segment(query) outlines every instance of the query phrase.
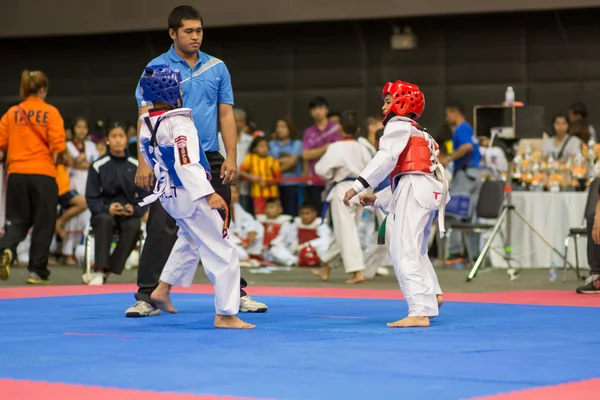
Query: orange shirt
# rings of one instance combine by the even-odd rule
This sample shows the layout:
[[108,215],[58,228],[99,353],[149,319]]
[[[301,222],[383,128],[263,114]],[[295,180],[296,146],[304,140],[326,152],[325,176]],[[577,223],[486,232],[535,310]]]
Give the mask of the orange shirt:
[[[272,156],[262,157],[256,154],[248,154],[240,167],[241,169],[258,178],[264,181],[270,181],[282,179],[281,178],[280,162]],[[262,188],[258,182],[253,182],[251,188],[251,192],[250,194],[252,198],[260,198],[279,197],[278,185],[277,183],[269,184]]]
[[61,196],[67,193],[71,190],[70,184],[69,173],[66,166],[62,164],[58,164],[56,167],[56,180],[58,188],[58,195]]
[[7,164],[8,174],[38,174],[56,177],[56,167],[53,157],[53,153],[60,153],[66,149],[66,137],[63,120],[58,110],[38,97],[31,96],[20,104],[27,115],[29,120],[37,129],[45,139],[45,143],[35,134],[22,117],[16,106],[11,107],[0,120],[0,151],[7,151]]

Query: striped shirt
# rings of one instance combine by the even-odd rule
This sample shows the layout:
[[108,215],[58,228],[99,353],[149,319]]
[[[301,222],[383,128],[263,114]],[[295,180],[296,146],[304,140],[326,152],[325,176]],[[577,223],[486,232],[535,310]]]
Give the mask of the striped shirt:
[[240,167],[240,169],[270,184],[266,185],[265,187],[261,187],[259,182],[252,182],[250,196],[253,198],[266,198],[273,197],[278,198],[279,196],[278,183],[269,183],[272,181],[277,181],[281,179],[281,171],[279,161],[272,156],[262,157],[256,154],[248,154]]

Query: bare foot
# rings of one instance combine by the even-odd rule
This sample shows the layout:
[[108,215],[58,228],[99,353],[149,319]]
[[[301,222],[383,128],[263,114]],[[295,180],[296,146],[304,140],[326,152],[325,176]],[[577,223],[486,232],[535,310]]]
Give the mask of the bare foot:
[[243,321],[236,316],[232,315],[227,316],[225,315],[216,315],[214,325],[216,328],[231,329],[254,329],[255,325],[250,324]]
[[324,281],[328,281],[330,276],[331,267],[327,266],[329,265],[325,265],[320,268],[316,269],[311,269],[311,271],[314,275],[318,276]]
[[176,314],[177,312],[172,303],[170,297],[168,288],[166,291],[162,286],[164,282],[161,282],[157,288],[152,292],[151,297],[152,300],[155,304],[158,309],[171,313]]
[[387,324],[388,327],[396,328],[396,327],[400,328],[409,327],[429,327],[430,325],[429,317],[420,317],[412,316],[414,317],[409,316],[401,320]]
[[353,277],[345,282],[348,284],[355,284],[360,283],[365,281],[366,279],[363,275],[361,271],[357,271],[359,272],[355,272]]

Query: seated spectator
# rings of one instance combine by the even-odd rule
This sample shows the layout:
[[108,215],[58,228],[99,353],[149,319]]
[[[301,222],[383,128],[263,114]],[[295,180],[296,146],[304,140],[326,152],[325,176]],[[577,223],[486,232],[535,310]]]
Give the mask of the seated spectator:
[[264,215],[259,215],[255,218],[264,226],[264,231],[263,248],[268,249],[272,240],[276,237],[281,229],[282,225],[288,222],[293,218],[289,215],[283,214],[283,210],[281,202],[278,198],[269,198],[266,202]]
[[[302,177],[302,165],[301,161],[302,151],[302,141],[291,139],[293,132],[292,124],[289,120],[281,118],[277,121],[274,133],[275,139],[269,142],[269,154],[278,160],[283,178],[298,178]],[[280,197],[284,213],[293,216],[298,215],[298,201],[299,191],[301,187],[298,183],[290,182],[281,182],[279,186]]]
[[268,154],[269,149],[268,140],[264,137],[257,137],[251,143],[249,153],[240,167],[240,176],[251,181],[251,190],[250,194],[252,198],[254,211],[255,215],[264,214],[266,202],[267,198],[279,198],[279,189],[278,182],[281,178],[281,171],[279,161]]
[[[139,238],[141,223],[141,219],[145,212],[145,208],[138,206],[145,195],[133,184],[138,163],[136,159],[129,156],[126,150],[127,140],[124,128],[119,125],[114,125],[108,132],[107,141],[108,151],[106,155],[93,162],[89,170],[86,191],[86,198],[92,215],[91,222],[95,239],[95,257],[94,274],[88,285],[102,285],[110,272],[120,275],[129,256]],[[111,254],[112,239],[115,232],[119,237],[117,246]]]
[[251,257],[256,259],[261,257],[264,232],[264,229],[260,223],[255,220],[253,216],[243,209],[239,201],[239,192],[236,186],[231,185],[231,220],[229,228],[231,239],[236,246],[240,262],[245,262],[249,261]]
[[559,116],[554,117],[552,125],[554,135],[544,140],[542,147],[542,157],[547,160],[551,157],[554,160],[565,160],[582,151],[582,143],[580,139],[568,134],[569,130],[569,123],[566,116],[559,115]]
[[266,253],[266,260],[281,265],[289,266],[296,265],[311,267],[318,265],[304,265],[299,258],[299,254],[302,249],[308,246],[312,247],[315,251],[317,257],[324,254],[328,248],[331,240],[331,232],[328,224],[322,224],[321,218],[317,217],[317,211],[314,205],[310,203],[303,203],[300,209],[300,216],[284,223],[275,238],[270,242],[269,247]]
[[[58,204],[61,210],[61,214],[56,221],[56,233],[63,241],[62,254],[65,258],[66,265],[76,265],[77,263],[74,254],[76,243],[65,240],[67,237],[67,232],[63,229],[67,223],[87,210],[87,204],[84,196],[71,188],[68,171],[65,165],[59,164],[57,167],[56,181],[58,186]],[[81,232],[78,236],[81,237]]]
[[[581,139],[586,143],[591,137],[596,142],[598,141],[596,133],[594,128],[588,121],[588,111],[586,105],[580,102],[574,102],[570,107],[568,113],[570,125],[582,125],[586,127],[585,131],[589,133],[590,136],[585,140],[582,136]],[[578,124],[574,123],[578,122]]]

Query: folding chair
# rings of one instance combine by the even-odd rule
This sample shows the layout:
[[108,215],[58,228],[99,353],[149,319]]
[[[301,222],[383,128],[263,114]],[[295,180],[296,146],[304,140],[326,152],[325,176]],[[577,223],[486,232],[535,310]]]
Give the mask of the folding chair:
[[595,214],[595,210],[598,199],[598,193],[600,186],[600,179],[594,179],[589,187],[582,223],[580,227],[573,227],[569,229],[564,242],[564,246],[565,246],[563,255],[564,259],[563,272],[563,282],[566,282],[566,277],[568,265],[567,258],[568,250],[571,238],[574,240],[575,261],[575,270],[578,281],[582,279],[580,274],[579,265],[579,256],[577,244],[580,237],[587,237],[587,233],[586,224],[587,216]]
[[[93,228],[90,226],[88,226],[85,233],[84,245],[85,249],[84,254],[84,261],[83,265],[85,269],[84,276],[91,276],[92,270],[92,259],[91,255],[92,247],[92,239],[94,236]],[[144,231],[140,229],[138,244],[140,255],[145,242],[145,238]],[[118,242],[119,235],[117,230],[113,234],[113,238],[112,243]]]
[[[505,182],[501,180],[485,180],[482,185],[475,212],[477,217],[487,219],[497,219],[501,212],[504,201],[504,192]],[[460,232],[462,236],[464,249],[468,258],[467,263],[472,266],[473,262],[472,250],[469,245],[467,237],[467,233],[481,233],[493,230],[496,224],[456,221],[448,221],[448,229],[447,234],[448,239],[454,231]],[[470,214],[470,196],[464,195],[455,195],[458,197],[456,207],[456,214],[452,215],[461,218],[467,218]],[[448,251],[447,246],[450,240],[447,240],[443,255],[444,264],[447,259]],[[464,198],[468,196],[468,201]]]

